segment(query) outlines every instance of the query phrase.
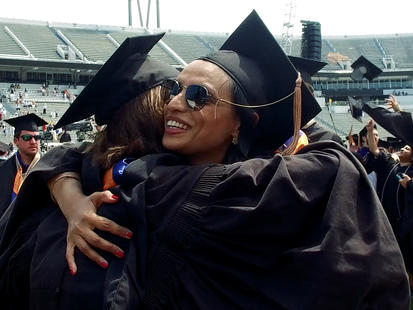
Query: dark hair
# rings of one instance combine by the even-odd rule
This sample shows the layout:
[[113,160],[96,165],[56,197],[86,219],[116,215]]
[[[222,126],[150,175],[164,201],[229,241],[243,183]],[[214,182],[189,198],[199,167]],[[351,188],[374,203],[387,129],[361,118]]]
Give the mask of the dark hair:
[[137,97],[133,98],[119,108],[105,128],[97,134],[96,139],[87,151],[92,152],[92,158],[94,163],[99,165],[104,169],[108,169],[116,162],[124,158],[131,157],[136,158],[147,154],[161,152],[163,149],[161,142],[164,128],[163,121],[163,108],[165,95],[165,91],[160,85],[149,90]]
[[14,134],[14,138],[18,138],[17,139],[20,137],[21,131],[21,130],[17,131],[15,131]]
[[[255,138],[255,133],[254,126],[255,128],[253,113],[256,112],[252,109],[235,106],[236,113],[240,119],[240,130],[237,145],[231,144],[226,154],[224,161],[226,163],[231,163],[244,160],[250,157],[251,147]],[[248,102],[240,87],[229,77],[229,84],[228,84],[232,97],[231,101],[240,104],[244,105],[248,105]]]

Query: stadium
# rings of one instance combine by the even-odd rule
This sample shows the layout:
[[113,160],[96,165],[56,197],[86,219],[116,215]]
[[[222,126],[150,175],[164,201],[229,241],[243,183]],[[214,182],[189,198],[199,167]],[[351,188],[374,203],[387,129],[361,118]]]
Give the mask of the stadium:
[[[0,93],[3,119],[25,111],[45,112],[41,117],[54,124],[102,65],[127,37],[165,31],[166,34],[150,53],[155,58],[168,63],[180,69],[198,57],[218,49],[228,37],[228,33],[187,32],[164,29],[149,29],[145,27],[128,27],[35,21],[0,18]],[[350,127],[357,133],[369,119],[363,115],[363,122],[356,121],[351,116],[347,102],[347,95],[367,101],[372,100],[379,104],[384,104],[384,99],[393,93],[403,109],[407,111],[413,111],[413,33],[392,35],[328,36],[321,37],[321,61],[329,63],[313,79],[315,94],[323,110],[317,117],[317,121],[323,126],[334,131],[344,139],[348,134]],[[351,78],[352,70],[351,65],[361,54],[383,71],[380,76],[371,81],[364,79],[356,81]],[[289,48],[285,53],[295,56],[300,56],[302,37],[289,37]],[[13,139],[4,128],[0,140],[8,143]],[[379,132],[382,137],[391,136],[382,127]],[[282,47],[285,37],[275,35]]]

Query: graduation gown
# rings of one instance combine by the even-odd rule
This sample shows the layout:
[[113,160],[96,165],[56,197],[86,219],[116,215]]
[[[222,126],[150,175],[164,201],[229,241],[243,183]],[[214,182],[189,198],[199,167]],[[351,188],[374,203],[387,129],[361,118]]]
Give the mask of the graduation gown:
[[406,166],[402,166],[391,157],[390,153],[380,152],[377,157],[370,153],[366,158],[366,168],[370,171],[375,171],[377,175],[377,192],[386,213],[389,219],[402,251],[407,268],[411,273],[413,270],[413,213],[411,209],[413,208],[413,187],[411,181],[406,189],[400,185],[399,180],[396,176],[400,172],[408,175],[413,179],[413,169],[412,165]]
[[14,181],[17,170],[16,165],[16,154],[15,154],[9,158],[5,161],[0,162],[0,218],[2,215],[10,204]]
[[[120,245],[127,255],[122,260],[103,253],[110,267],[106,270],[76,252],[77,276],[70,276],[64,257],[66,228],[61,214],[57,211],[50,214],[36,229],[36,240],[31,242],[30,295],[31,309],[285,309],[409,309],[409,290],[407,277],[399,248],[387,218],[361,165],[352,155],[334,142],[310,144],[294,156],[255,159],[230,165],[185,166],[179,157],[166,154],[146,156],[128,165],[120,186],[113,191],[121,197],[117,205],[103,205],[98,212],[133,230],[134,235],[131,241],[101,233],[106,238]],[[86,190],[92,190],[92,180],[99,185],[88,164],[84,160],[81,179],[89,180]]]
[[335,133],[328,130],[321,126],[316,122],[315,122],[308,127],[300,129],[306,134],[306,135],[310,143],[329,140],[334,141],[344,146],[342,139]]

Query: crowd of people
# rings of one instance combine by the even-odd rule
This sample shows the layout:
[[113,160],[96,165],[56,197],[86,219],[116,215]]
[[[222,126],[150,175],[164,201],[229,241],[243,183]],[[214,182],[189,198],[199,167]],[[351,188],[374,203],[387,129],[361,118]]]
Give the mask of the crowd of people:
[[[321,110],[312,93],[311,75],[317,72],[304,67],[304,63],[319,69],[323,66],[306,59],[289,59],[254,10],[229,37],[220,49],[194,61],[180,71],[147,55],[164,34],[147,35],[126,39],[80,94],[54,127],[61,128],[93,115],[100,129],[92,143],[57,147],[38,158],[39,127],[46,123],[34,113],[5,121],[15,127],[14,137],[17,153],[0,165],[2,189],[0,211],[0,296],[5,309],[257,309],[410,309],[409,273],[413,267],[413,215],[409,207],[413,207],[412,163],[413,127],[412,114],[402,111],[392,95],[388,101],[394,111],[366,104],[362,109],[372,117],[356,143],[346,148],[339,137],[318,125],[313,119]],[[395,156],[378,147],[378,136],[374,121],[407,144]]]

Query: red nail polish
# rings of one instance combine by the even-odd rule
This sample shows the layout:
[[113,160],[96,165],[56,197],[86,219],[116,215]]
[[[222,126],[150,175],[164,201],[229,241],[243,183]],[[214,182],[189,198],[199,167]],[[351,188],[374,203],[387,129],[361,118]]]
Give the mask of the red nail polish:
[[123,258],[124,256],[124,252],[120,250],[119,249],[116,253],[116,256],[120,258]]
[[108,263],[105,261],[101,261],[103,262],[100,262],[101,267],[106,268],[104,269],[108,268]]
[[74,269],[69,268],[70,273],[72,276],[76,273],[72,270]]
[[131,239],[133,235],[133,233],[129,231],[127,232],[126,232],[125,236],[127,237],[125,238]]
[[113,194],[112,197],[112,199],[118,199],[119,198],[118,195]]

